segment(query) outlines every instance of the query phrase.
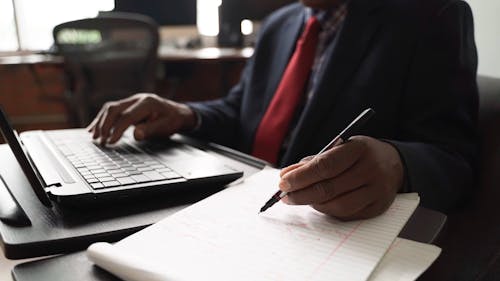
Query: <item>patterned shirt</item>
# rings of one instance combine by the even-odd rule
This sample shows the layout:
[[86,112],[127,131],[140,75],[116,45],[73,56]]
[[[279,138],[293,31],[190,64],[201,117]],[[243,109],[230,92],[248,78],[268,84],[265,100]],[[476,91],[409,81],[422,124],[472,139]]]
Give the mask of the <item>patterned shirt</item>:
[[344,1],[339,5],[329,10],[324,10],[318,11],[310,8],[306,8],[306,21],[312,16],[316,16],[321,25],[321,29],[317,48],[308,88],[308,99],[311,97],[318,83],[318,79],[323,70],[325,61],[327,60],[328,56],[327,52],[325,52],[333,41],[337,33],[341,27],[347,14],[347,9],[348,1]]

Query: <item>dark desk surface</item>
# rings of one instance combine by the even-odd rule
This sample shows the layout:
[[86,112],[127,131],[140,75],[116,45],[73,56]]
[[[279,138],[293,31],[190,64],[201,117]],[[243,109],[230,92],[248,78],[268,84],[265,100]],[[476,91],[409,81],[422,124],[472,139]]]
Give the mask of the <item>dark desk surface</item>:
[[[240,61],[245,60],[252,56],[253,52],[253,48],[249,47],[245,48],[219,48],[215,47],[194,49],[182,49],[165,46],[160,46],[158,50],[158,58],[164,62],[188,62],[231,61]],[[27,52],[19,55],[0,56],[0,65],[29,65],[33,64],[48,65],[61,65],[63,61],[62,57],[55,55],[48,55],[32,53]]]
[[[27,187],[28,183],[23,177],[19,177],[19,169],[12,154],[6,145],[0,145],[0,158],[3,163],[15,163],[11,165],[0,165],[0,171],[8,184],[14,183],[16,187],[13,191],[28,215],[33,221],[33,227],[16,228],[0,223],[0,230],[3,239],[4,253],[10,258],[19,258],[80,250],[85,248],[91,243],[97,240],[115,241],[163,218],[210,194],[197,192],[196,197],[191,194],[162,198],[161,202],[153,201],[146,205],[129,205],[122,209],[118,204],[107,210],[100,210],[81,212],[69,212],[56,208],[52,210],[43,207]],[[116,280],[114,277],[95,267],[87,259],[84,252],[77,253],[20,265],[13,270],[13,275],[17,281],[37,280],[66,281],[70,275],[72,280]],[[443,227],[446,217],[440,213],[432,211],[419,207],[399,236],[423,242],[432,242]],[[234,159],[225,157],[219,153],[211,152],[219,157],[223,157],[229,164],[244,170],[248,175],[259,170]]]
[[[85,252],[79,252],[71,254],[22,264],[15,267],[11,273],[16,281],[50,281],[65,281],[70,275],[72,280],[93,281],[117,281],[119,279],[95,266],[87,258]],[[444,224],[445,217],[440,213],[429,210],[419,207],[409,221],[399,236],[399,237],[430,243],[434,240]]]

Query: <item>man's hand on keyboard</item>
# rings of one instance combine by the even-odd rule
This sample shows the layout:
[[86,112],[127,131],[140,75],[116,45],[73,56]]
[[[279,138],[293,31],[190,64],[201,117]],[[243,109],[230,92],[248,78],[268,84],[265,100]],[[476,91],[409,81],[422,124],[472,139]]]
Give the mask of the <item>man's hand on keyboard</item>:
[[102,145],[116,143],[121,137],[126,129],[131,125],[135,125],[134,136],[137,140],[141,140],[153,137],[167,137],[182,130],[189,130],[194,128],[197,122],[196,115],[188,106],[165,99],[153,94],[140,93],[125,99],[106,103],[95,118],[87,128],[88,131],[93,134],[93,139],[98,139]]

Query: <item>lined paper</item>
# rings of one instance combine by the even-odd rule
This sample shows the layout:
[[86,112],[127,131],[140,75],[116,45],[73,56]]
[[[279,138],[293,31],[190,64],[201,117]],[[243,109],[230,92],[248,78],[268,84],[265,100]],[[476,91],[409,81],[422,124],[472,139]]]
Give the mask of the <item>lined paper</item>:
[[417,279],[437,258],[441,252],[440,248],[436,246],[422,243],[400,238],[396,238],[396,239],[389,249],[386,254],[373,273],[369,281],[412,281]]
[[[386,213],[373,219],[350,222],[342,222],[320,213],[307,206],[288,206],[280,202],[264,213],[258,214],[259,207],[276,191],[279,179],[279,169],[266,169],[249,178],[240,184],[229,188],[191,206],[117,243],[112,249],[125,260],[141,264],[140,268],[147,268],[168,280],[198,280],[203,279],[236,280],[367,280],[418,204],[419,200],[417,195],[399,195]],[[108,251],[99,251],[100,246],[91,248],[90,256],[101,253],[101,261],[93,261],[112,272],[112,267],[104,265],[102,260],[114,256]]]

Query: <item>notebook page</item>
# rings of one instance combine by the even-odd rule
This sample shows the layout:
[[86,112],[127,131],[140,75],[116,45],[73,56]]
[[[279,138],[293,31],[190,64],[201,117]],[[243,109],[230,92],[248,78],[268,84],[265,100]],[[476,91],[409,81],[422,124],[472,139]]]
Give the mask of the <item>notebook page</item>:
[[[439,247],[400,238],[396,238],[369,279],[371,281],[409,281],[416,280],[437,258],[442,250]],[[184,280],[182,276],[172,276],[163,268],[155,267],[151,264],[117,248],[108,243],[95,243],[88,249],[88,254],[92,261],[108,271],[126,281],[166,281],[173,280],[180,281]]]
[[341,222],[320,213],[307,206],[289,206],[279,203],[259,216],[258,211],[261,206],[276,190],[279,178],[279,169],[266,169],[252,176],[239,185],[231,187],[173,215],[152,226],[117,243],[115,247],[121,252],[147,262],[150,268],[164,272],[164,276],[182,276],[184,280],[217,279],[261,280],[367,280],[370,275],[418,204],[418,196],[398,196],[393,204],[386,213],[374,219],[351,222]]
[[438,257],[441,251],[439,247],[433,245],[421,243],[401,238],[396,238],[384,257],[371,276],[370,281],[384,281],[388,280],[393,281],[412,281],[417,279]]

